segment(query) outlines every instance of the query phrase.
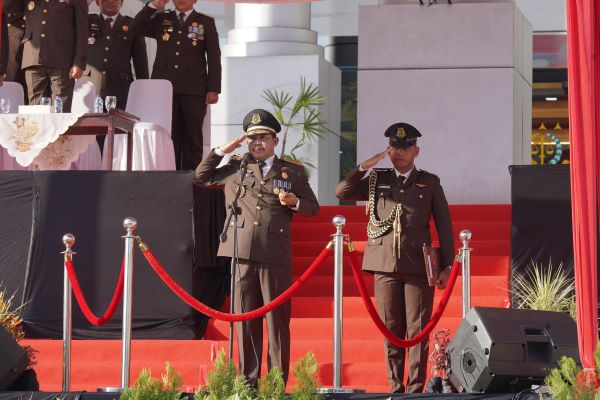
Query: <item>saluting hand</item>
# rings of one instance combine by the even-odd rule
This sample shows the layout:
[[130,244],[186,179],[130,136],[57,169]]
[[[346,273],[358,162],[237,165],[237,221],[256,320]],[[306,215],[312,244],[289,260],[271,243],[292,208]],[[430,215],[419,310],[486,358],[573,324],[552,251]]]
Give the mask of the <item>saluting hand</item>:
[[239,148],[246,139],[247,135],[243,133],[243,135],[224,145],[222,145],[218,148],[226,154],[233,152],[235,149]]
[[360,166],[363,170],[367,170],[371,168],[376,165],[379,161],[386,157],[386,156],[389,152],[390,148],[388,145],[388,148],[382,152],[378,153],[372,157],[365,161],[360,164]]
[[298,201],[297,197],[294,193],[290,192],[280,191],[280,193],[278,194],[281,205],[287,206],[290,207],[295,207]]
[[77,66],[73,66],[70,71],[69,76],[72,79],[80,79],[83,74],[83,69]]

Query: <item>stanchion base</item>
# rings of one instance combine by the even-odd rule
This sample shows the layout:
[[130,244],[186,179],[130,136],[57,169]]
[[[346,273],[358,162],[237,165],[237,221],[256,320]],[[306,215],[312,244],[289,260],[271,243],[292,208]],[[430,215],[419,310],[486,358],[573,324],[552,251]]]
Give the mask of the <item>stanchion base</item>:
[[101,387],[96,389],[96,391],[102,393],[119,393],[123,392],[124,389],[119,387]]
[[321,394],[330,394],[335,393],[342,394],[361,393],[365,393],[365,389],[353,388],[337,387],[334,387],[330,388],[320,388],[316,391]]

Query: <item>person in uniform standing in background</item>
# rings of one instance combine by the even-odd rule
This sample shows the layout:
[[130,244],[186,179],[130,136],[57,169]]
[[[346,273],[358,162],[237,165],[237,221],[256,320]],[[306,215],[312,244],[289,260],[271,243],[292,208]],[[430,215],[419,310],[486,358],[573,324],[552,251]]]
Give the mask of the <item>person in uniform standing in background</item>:
[[[374,273],[374,290],[380,316],[388,328],[400,339],[415,337],[431,319],[435,287],[444,288],[447,282],[454,255],[454,241],[449,207],[438,177],[426,171],[416,169],[414,162],[420,150],[416,142],[421,133],[409,123],[395,123],[384,132],[390,143],[386,150],[365,161],[348,173],[336,188],[336,196],[341,199],[352,200],[368,200],[370,218],[367,231],[369,237],[363,260],[363,270]],[[385,340],[384,344],[387,363],[388,378],[393,392],[422,393],[425,383],[428,354],[428,345],[426,340],[408,349],[408,382],[404,384],[405,349],[397,347]],[[440,245],[440,264],[444,269],[428,279],[423,254],[431,243],[429,222],[432,215],[438,233]],[[374,169],[367,177],[367,172],[386,156],[390,158],[394,168]]]
[[[256,109],[247,114],[243,122],[244,135],[211,151],[195,171],[195,184],[205,186],[224,186],[226,205],[231,203],[240,184],[241,190],[238,202],[242,214],[238,215],[238,251],[239,263],[236,272],[234,307],[236,313],[252,311],[272,301],[290,286],[292,271],[290,225],[293,214],[312,216],[318,213],[319,205],[302,166],[282,160],[275,156],[274,149],[278,142],[277,134],[281,128],[279,123],[270,112],[260,109]],[[266,315],[268,335],[268,368],[277,367],[281,370],[286,382],[289,372],[290,350],[290,332],[289,328],[291,305],[290,300]],[[262,317],[236,324],[238,341],[240,372],[247,378],[249,384],[256,388],[261,372],[263,326]],[[249,153],[258,163],[249,162],[244,179],[240,182],[241,157],[235,156],[224,166],[217,168],[224,155],[232,152],[246,140]],[[228,257],[233,255],[232,226],[227,226],[227,240],[220,244],[218,255]]]
[[74,80],[81,77],[86,66],[86,57],[88,33],[88,5],[86,0],[24,0],[26,7],[26,29],[23,41],[23,49],[22,68],[25,72],[25,79],[30,104],[38,104],[41,97],[50,96],[54,99],[56,95],[61,96],[65,113],[70,111],[74,86]]
[[87,67],[82,78],[88,80],[94,84],[97,93],[103,100],[108,95],[117,97],[117,108],[124,110],[127,102],[129,87],[134,78],[131,62],[135,71],[135,79],[149,79],[149,73],[145,39],[142,35],[135,36],[131,34],[130,27],[133,18],[119,14],[124,0],[96,0],[101,12],[97,14],[89,14],[89,32],[87,40]]
[[6,27],[6,33],[3,29],[2,38],[2,45],[7,47],[2,50],[7,52],[7,60],[4,64],[5,81],[12,81],[20,83],[23,87],[26,101],[27,89],[25,83],[24,73],[21,67],[23,46],[22,42],[24,35],[26,22],[24,16],[25,2],[21,0],[4,0],[2,4],[3,21]]
[[203,147],[203,138],[202,127],[207,105],[217,103],[221,89],[221,66],[219,42],[214,19],[193,9],[196,0],[173,0],[175,11],[163,11],[169,0],[155,0],[146,5],[135,17],[132,23],[133,33],[140,33],[157,40],[157,52],[152,71],[152,79],[168,79],[173,86],[172,124],[171,133],[174,145],[176,165],[178,170],[194,170],[202,159]]

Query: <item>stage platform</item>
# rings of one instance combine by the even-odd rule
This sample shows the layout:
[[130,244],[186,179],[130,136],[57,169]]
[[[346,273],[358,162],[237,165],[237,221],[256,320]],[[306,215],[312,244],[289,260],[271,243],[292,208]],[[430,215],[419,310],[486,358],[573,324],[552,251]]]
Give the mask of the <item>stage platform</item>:
[[[402,399],[419,400],[435,399],[442,400],[509,400],[518,398],[520,400],[538,398],[540,394],[528,392],[516,394],[509,393],[495,394],[442,394],[434,393],[412,394],[392,394],[388,393],[366,394],[330,394],[325,396],[325,400],[398,400]],[[114,394],[102,393],[80,392],[0,392],[0,400],[54,400],[58,399],[63,400],[118,400],[118,396]],[[181,398],[193,400],[193,394],[187,394]]]

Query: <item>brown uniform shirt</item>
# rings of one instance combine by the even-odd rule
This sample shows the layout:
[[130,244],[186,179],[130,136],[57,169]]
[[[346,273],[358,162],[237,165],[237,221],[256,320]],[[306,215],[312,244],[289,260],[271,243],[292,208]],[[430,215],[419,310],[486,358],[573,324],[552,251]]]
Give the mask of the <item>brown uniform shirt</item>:
[[88,6],[86,0],[24,0],[26,4],[26,30],[23,42],[23,51],[22,68],[37,66],[51,67],[63,70],[70,70],[73,65],[85,70],[88,32]]
[[132,18],[118,14],[110,28],[101,14],[89,14],[89,30],[87,42],[88,56],[87,68],[84,73],[83,78],[91,81],[94,85],[98,94],[104,99],[106,95],[117,96],[118,108],[125,109],[129,87],[134,78],[131,62],[133,61],[136,79],[149,79],[149,73],[146,46],[144,37],[140,35],[134,36],[130,30]]
[[[238,202],[241,212],[238,216],[238,257],[249,261],[291,267],[290,226],[292,215],[296,212],[302,215],[316,215],[319,210],[319,205],[302,167],[279,159],[275,157],[273,164],[267,175],[263,178],[258,164],[250,164],[243,182],[244,192]],[[229,204],[233,199],[239,183],[240,160],[231,159],[229,163],[219,168],[216,168],[223,158],[213,151],[202,162],[195,171],[195,184],[206,186],[224,185],[226,203]],[[295,211],[289,207],[281,205],[277,195],[272,191],[280,181],[286,181],[289,188],[300,200],[299,210]],[[218,256],[232,257],[233,252],[232,243],[233,235],[230,228],[226,242],[220,244]]]
[[218,35],[213,18],[193,10],[186,20],[184,26],[180,26],[176,11],[159,11],[146,5],[135,17],[132,23],[132,27],[135,33],[139,32],[148,37],[156,39],[157,43],[157,52],[152,71],[152,79],[168,79],[172,84],[174,94],[203,96],[209,91],[221,93],[221,65]]
[[[381,237],[368,240],[363,260],[363,269],[368,271],[389,272],[425,273],[422,251],[423,244],[431,244],[430,227],[430,219],[433,215],[440,242],[441,258],[440,262],[442,267],[451,265],[453,261],[454,243],[450,212],[439,178],[435,175],[415,168],[404,185],[399,182],[393,169],[378,169],[376,187],[377,213],[380,219],[387,218],[397,204],[402,204],[400,243],[401,249],[397,260],[394,255],[393,244],[393,228]],[[367,171],[360,171],[356,166],[336,187],[336,196],[341,199],[354,200],[368,200],[369,186]]]

